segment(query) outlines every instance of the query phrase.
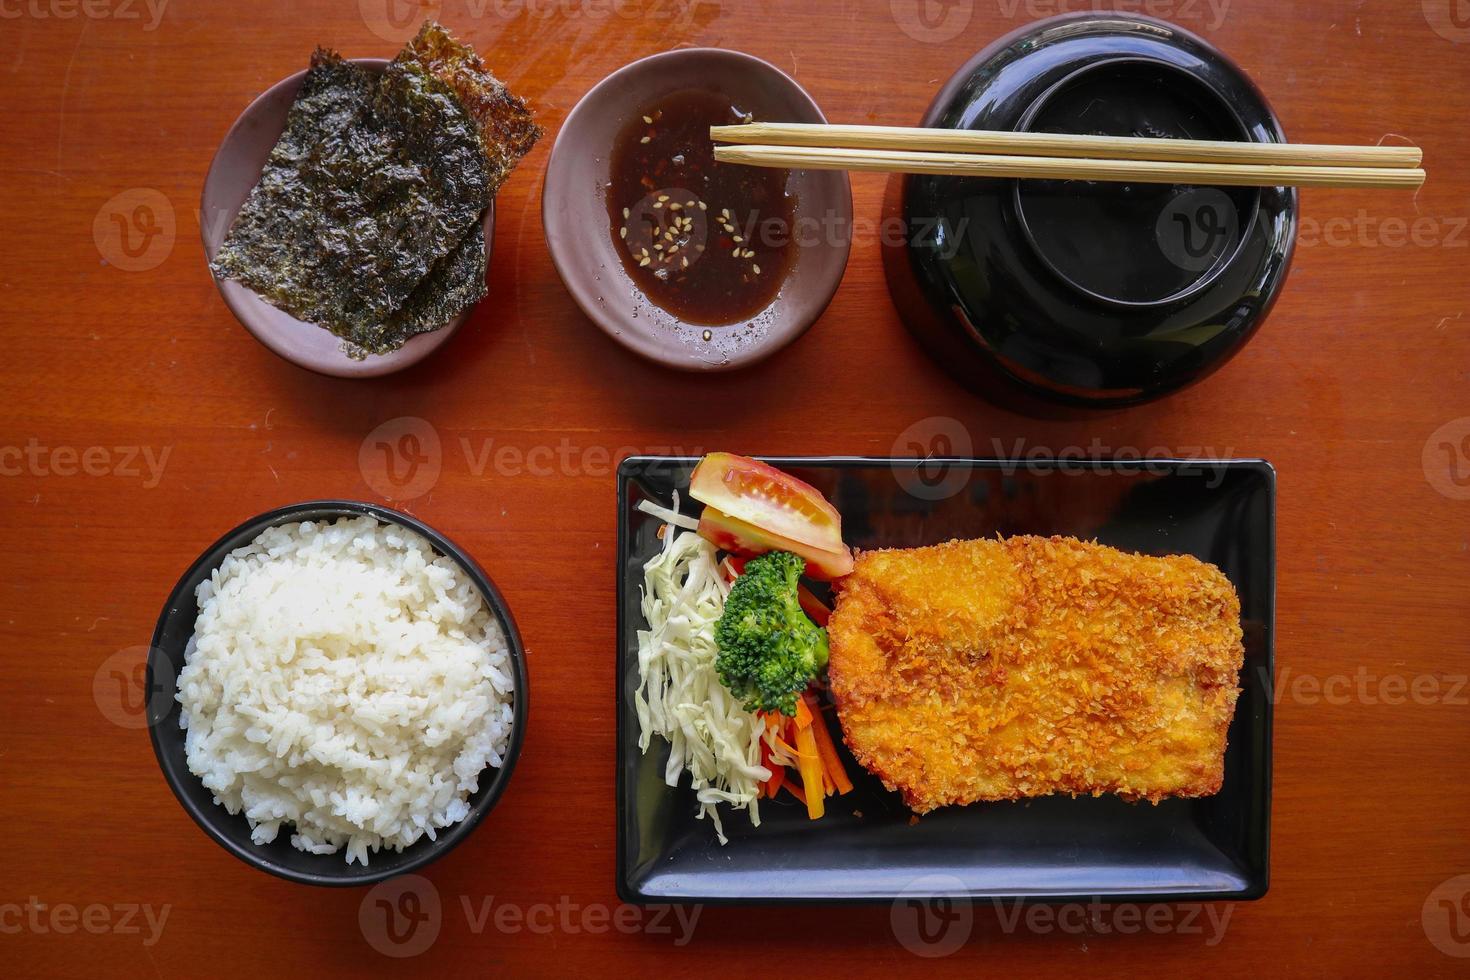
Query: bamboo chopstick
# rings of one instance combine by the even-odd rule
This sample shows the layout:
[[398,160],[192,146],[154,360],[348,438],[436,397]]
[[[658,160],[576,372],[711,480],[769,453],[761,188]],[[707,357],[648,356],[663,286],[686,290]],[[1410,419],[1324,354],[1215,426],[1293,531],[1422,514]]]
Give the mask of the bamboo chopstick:
[[1347,187],[1370,188],[1418,188],[1426,178],[1423,169],[1378,167],[1235,164],[1151,160],[998,155],[806,146],[742,145],[715,147],[714,160],[761,167],[882,172],[896,172],[1010,178],[1076,179],[1100,181],[1238,186]]
[[926,128],[752,122],[744,125],[711,126],[711,138],[716,142],[737,144],[990,154],[1016,156],[1146,160],[1220,164],[1416,168],[1422,163],[1422,150],[1413,146],[1357,146],[1120,137],[1023,132],[950,130]]

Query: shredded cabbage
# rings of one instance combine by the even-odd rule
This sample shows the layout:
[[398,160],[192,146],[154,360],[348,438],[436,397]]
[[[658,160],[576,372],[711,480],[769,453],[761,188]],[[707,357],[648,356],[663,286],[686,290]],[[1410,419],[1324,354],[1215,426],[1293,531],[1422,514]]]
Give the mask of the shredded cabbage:
[[[717,651],[714,634],[729,588],[718,566],[715,547],[692,531],[677,529],[672,522],[663,527],[663,550],[643,566],[642,612],[650,629],[638,631],[639,685],[634,698],[640,726],[639,748],[646,753],[655,734],[664,738],[671,746],[664,774],[667,785],[676,786],[687,768],[699,803],[698,818],[710,817],[721,844],[727,843],[717,805],[723,803],[735,809],[748,809],[752,825],[759,826],[758,786],[772,775],[761,763],[761,743],[765,728],[757,714],[745,710],[720,682],[715,666]],[[678,514],[658,507],[658,517]]]

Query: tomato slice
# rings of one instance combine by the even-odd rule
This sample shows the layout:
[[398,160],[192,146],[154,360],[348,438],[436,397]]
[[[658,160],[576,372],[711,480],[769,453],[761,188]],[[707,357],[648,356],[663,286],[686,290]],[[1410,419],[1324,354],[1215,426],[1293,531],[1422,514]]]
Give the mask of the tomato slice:
[[772,551],[788,551],[801,556],[807,560],[806,575],[821,580],[829,580],[849,574],[853,568],[853,561],[850,551],[844,546],[838,551],[828,551],[772,533],[724,513],[707,505],[700,518],[698,534],[722,550],[748,555],[757,555]]
[[730,453],[710,453],[703,457],[691,477],[689,495],[723,514],[785,540],[801,543],[819,551],[834,553],[847,552],[842,540],[840,515],[819,491],[804,482],[760,461]]

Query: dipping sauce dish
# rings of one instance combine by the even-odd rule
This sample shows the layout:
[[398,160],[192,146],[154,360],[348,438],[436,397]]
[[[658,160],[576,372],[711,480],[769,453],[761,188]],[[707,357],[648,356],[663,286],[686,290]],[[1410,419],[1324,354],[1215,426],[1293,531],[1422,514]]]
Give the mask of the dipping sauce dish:
[[765,61],[736,51],[693,47],[650,56],[614,72],[587,93],[562,124],[548,164],[542,206],[547,243],[560,278],[583,312],[612,339],[654,362],[685,370],[727,371],[760,361],[798,338],[825,310],[843,277],[850,246],[852,203],[849,179],[844,172],[766,170],[714,163],[707,126],[752,119],[817,123],[826,121],[816,103],[793,79]]

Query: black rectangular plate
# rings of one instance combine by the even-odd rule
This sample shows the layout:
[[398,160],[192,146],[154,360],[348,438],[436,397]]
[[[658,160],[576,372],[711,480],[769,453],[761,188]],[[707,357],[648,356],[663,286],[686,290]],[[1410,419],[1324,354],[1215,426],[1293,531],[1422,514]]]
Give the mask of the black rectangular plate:
[[642,499],[668,504],[678,489],[684,513],[696,513],[685,492],[696,458],[632,457],[618,468],[617,890],[629,902],[761,903],[889,901],[918,890],[989,899],[1049,901],[1188,901],[1259,899],[1268,886],[1275,555],[1275,472],[1265,461],[1029,461],[832,458],[768,458],[770,462],[819,488],[843,515],[845,541],[858,548],[911,547],[998,534],[1069,535],[1148,555],[1192,554],[1221,568],[1241,598],[1245,654],[1240,696],[1228,738],[1223,789],[1212,798],[1129,804],[1115,797],[1059,797],[943,808],[912,824],[906,806],[840,748],[856,786],[850,794],[829,799],[827,815],[814,823],[794,801],[761,801],[762,826],[752,827],[745,813],[722,814],[729,843],[721,847],[709,821],[695,819],[696,805],[687,783],[670,789],[661,778],[668,747],[660,739],[643,755],[634,706],[642,565],[657,552],[657,520],[635,509]]

